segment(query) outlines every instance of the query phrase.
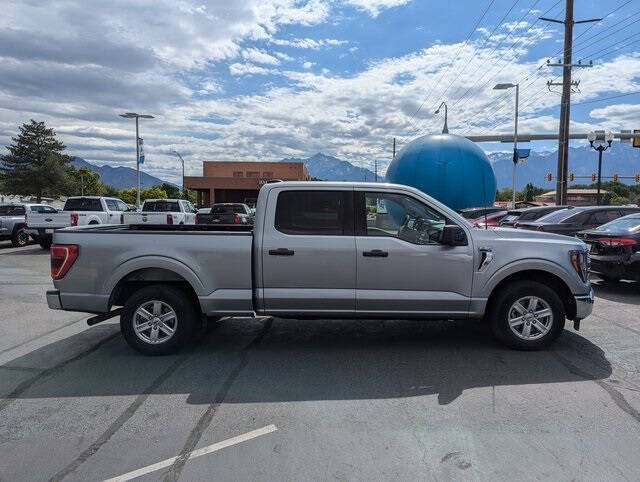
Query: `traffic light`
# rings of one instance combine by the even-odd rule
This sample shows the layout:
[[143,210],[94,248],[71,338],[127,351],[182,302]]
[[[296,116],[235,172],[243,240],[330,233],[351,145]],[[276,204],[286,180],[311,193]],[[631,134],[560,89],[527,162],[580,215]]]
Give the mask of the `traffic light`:
[[574,182],[574,173],[569,173],[569,180],[570,182]]
[[640,183],[640,173],[636,173],[635,176],[635,181],[636,183]]
[[595,182],[596,180],[596,175],[597,174],[593,173],[592,172],[591,177],[592,182]]
[[546,180],[549,182],[553,181],[552,180],[552,173],[550,172],[549,171],[546,175]]
[[613,181],[614,183],[618,183],[618,175],[619,174],[615,173],[613,175]]

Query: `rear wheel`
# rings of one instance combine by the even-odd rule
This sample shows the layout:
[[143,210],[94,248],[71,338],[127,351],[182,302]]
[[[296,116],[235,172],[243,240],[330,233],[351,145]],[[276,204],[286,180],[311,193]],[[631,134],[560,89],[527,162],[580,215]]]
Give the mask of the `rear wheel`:
[[121,330],[127,343],[136,350],[146,355],[167,355],[177,352],[190,341],[198,317],[192,301],[183,291],[167,285],[146,286],[137,291],[129,298],[124,306],[120,319]]
[[26,232],[24,227],[21,227],[14,230],[11,240],[14,247],[22,247],[27,245],[29,241],[29,236]]
[[505,288],[498,294],[493,307],[491,317],[492,330],[495,336],[505,344],[513,348],[525,350],[532,350],[545,348],[553,342],[563,331],[565,322],[565,312],[563,303],[554,290],[540,283],[532,281],[519,281]]
[[46,236],[42,236],[38,237],[38,242],[42,249],[49,250],[52,244],[52,236],[48,235],[44,235]]

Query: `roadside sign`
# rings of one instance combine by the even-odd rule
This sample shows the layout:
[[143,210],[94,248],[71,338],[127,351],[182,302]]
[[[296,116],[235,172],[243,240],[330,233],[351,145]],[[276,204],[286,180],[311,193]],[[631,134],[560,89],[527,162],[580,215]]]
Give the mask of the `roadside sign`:
[[139,162],[140,164],[144,164],[145,156],[144,151],[143,138],[138,138],[139,148]]

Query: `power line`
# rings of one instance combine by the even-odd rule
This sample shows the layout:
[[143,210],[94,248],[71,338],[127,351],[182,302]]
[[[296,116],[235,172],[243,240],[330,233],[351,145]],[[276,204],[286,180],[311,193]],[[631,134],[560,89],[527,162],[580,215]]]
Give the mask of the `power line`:
[[600,102],[606,101],[618,98],[634,95],[640,94],[640,90],[635,92],[627,93],[608,97],[581,102],[576,103],[573,105],[582,105]]
[[472,29],[469,33],[465,40],[458,50],[455,56],[448,69],[441,73],[436,82],[435,86],[431,88],[428,94],[425,98],[421,104],[411,117],[410,121],[412,124],[410,128],[410,133],[415,127],[415,122],[413,122],[416,116],[422,108],[427,101],[430,100],[432,92],[439,84],[441,80],[445,73],[449,71],[455,63],[459,56],[461,52],[466,46],[468,42],[472,35],[476,32],[477,28],[480,23],[484,18],[486,14],[496,0],[491,0],[485,9],[480,17],[477,21]]

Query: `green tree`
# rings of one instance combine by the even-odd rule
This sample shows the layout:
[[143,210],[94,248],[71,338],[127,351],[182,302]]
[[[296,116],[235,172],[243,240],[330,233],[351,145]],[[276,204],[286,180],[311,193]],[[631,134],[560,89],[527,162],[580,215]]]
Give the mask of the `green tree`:
[[149,199],[167,199],[168,197],[166,191],[159,186],[153,186],[153,187],[141,190],[140,196],[142,201]]
[[70,196],[86,195],[89,196],[91,195],[98,196],[105,194],[105,186],[101,183],[99,174],[85,167],[77,168],[69,164],[66,168],[68,178],[67,183],[66,194]]
[[534,201],[535,197],[544,193],[545,191],[544,189],[536,186],[531,183],[527,183],[524,189],[523,194],[523,201]]
[[136,188],[131,188],[127,189],[122,189],[119,191],[119,195],[118,197],[126,203],[131,204],[135,204],[136,202]]
[[11,193],[25,195],[35,195],[39,203],[45,194],[55,196],[64,193],[68,184],[68,180],[66,168],[71,157],[64,154],[65,147],[63,143],[56,138],[54,130],[46,127],[45,122],[32,121],[19,127],[19,133],[16,137],[12,137],[12,144],[6,147],[10,153],[2,157],[3,164],[0,168],[0,174],[6,190]]
[[165,191],[168,198],[174,199],[178,199],[182,198],[181,192],[180,188],[172,184],[166,182],[156,187],[159,187]]

